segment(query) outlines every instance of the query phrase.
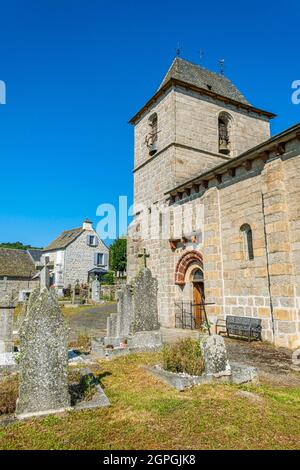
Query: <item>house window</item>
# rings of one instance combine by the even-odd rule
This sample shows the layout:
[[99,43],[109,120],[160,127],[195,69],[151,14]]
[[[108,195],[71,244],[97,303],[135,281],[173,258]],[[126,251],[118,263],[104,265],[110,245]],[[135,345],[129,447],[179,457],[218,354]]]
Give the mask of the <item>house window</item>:
[[102,253],[96,253],[95,256],[95,265],[99,266],[103,266],[104,264],[104,254]]
[[230,136],[231,130],[231,118],[229,114],[225,113],[221,113],[219,116],[218,123],[219,145],[219,153],[226,154],[224,155],[229,155],[231,150],[231,140]]
[[88,235],[87,238],[87,244],[90,246],[97,246],[97,239],[95,235]]
[[249,260],[253,260],[254,258],[253,241],[252,230],[249,224],[243,224],[240,229],[242,233],[243,237],[244,248],[245,258]]

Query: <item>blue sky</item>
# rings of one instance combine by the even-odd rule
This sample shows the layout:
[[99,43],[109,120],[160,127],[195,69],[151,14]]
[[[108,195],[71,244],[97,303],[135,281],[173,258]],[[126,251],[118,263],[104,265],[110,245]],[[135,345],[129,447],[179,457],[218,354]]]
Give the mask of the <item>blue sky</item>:
[[0,0],[0,79],[7,83],[7,105],[0,105],[0,142],[1,176],[0,241],[20,241],[43,247],[62,230],[79,226],[86,215],[97,224],[96,207],[103,202],[117,204],[119,194],[132,198],[133,131],[127,121],[155,91],[174,58],[178,41],[181,46],[181,56],[199,64],[199,49],[204,50],[203,65],[212,70],[218,70],[218,59],[225,57],[226,73],[253,105],[277,113],[278,117],[272,124],[272,135],[300,121],[300,107],[291,103],[291,83],[300,78],[298,41],[300,2],[253,1],[247,4],[237,1],[217,1],[213,2],[190,0],[139,1],[66,0]]

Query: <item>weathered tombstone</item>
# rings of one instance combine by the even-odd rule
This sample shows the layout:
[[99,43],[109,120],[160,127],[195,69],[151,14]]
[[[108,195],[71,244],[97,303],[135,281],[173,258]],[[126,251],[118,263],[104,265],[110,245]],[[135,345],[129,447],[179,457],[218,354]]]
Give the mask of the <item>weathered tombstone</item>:
[[159,330],[160,326],[158,320],[158,313],[157,296],[158,284],[157,279],[153,277],[149,268],[144,268],[138,275],[133,285],[133,315],[131,329],[131,333],[135,334],[137,332]]
[[91,289],[92,287],[91,300],[96,303],[97,303],[101,301],[100,295],[101,293],[101,287],[100,283],[98,279],[96,279],[92,281],[92,284]]
[[231,374],[231,368],[227,357],[227,353],[224,340],[222,336],[214,334],[215,335],[208,336],[200,340],[201,349],[205,365],[205,370],[206,374],[218,376]]
[[117,325],[117,335],[121,337],[126,337],[130,334],[132,318],[133,306],[133,302],[132,287],[129,285],[125,285],[116,293],[117,299],[118,304],[117,305],[118,310]]
[[[162,338],[158,316],[157,294],[158,286],[157,279],[153,277],[150,269],[144,267],[137,277],[132,285],[126,285],[117,292],[118,308],[118,313],[112,314],[107,318],[107,333],[102,342],[103,347],[110,345],[115,346],[114,355],[120,354],[118,349],[124,348],[124,343],[127,343],[127,351],[148,350],[160,348],[162,345]],[[95,340],[92,345],[92,349],[98,353],[105,354],[99,345],[99,341]],[[145,250],[143,255],[145,263],[146,255]]]
[[68,332],[61,312],[55,294],[45,289],[40,293],[38,289],[31,294],[28,304],[26,317],[21,327],[20,334],[20,376],[19,397],[17,401],[16,416],[21,419],[32,416],[44,415],[63,411],[70,408],[70,398],[68,388]]
[[46,259],[44,259],[44,264],[40,272],[40,288],[41,292],[44,288],[49,288],[50,283],[50,279],[49,268],[48,268]]
[[0,306],[0,353],[9,353],[13,352],[14,345],[13,344],[13,317],[14,307],[6,306]]
[[158,319],[158,313],[157,296],[158,284],[157,279],[153,277],[149,268],[144,267],[138,275],[133,284],[133,307],[131,327],[131,336],[128,342],[129,347],[145,349],[161,347],[162,343],[162,339],[160,331],[160,325]]
[[119,337],[117,332],[118,314],[116,313],[112,313],[107,319],[107,333],[105,338],[104,339],[104,344],[107,345],[119,346],[120,344],[124,339]]
[[80,302],[80,285],[78,280],[77,280],[75,285],[72,290],[72,304],[75,304]]

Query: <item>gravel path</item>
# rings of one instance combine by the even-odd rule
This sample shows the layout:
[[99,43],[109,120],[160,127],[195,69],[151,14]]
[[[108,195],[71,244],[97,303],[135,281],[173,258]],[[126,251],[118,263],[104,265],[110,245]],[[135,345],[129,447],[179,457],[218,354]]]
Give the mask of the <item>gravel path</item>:
[[112,313],[117,312],[117,307],[116,303],[110,303],[87,309],[85,309],[78,313],[71,313],[67,317],[67,321],[69,325],[70,331],[70,341],[76,340],[79,333],[87,333],[91,337],[95,337],[104,336],[106,329],[107,317]]

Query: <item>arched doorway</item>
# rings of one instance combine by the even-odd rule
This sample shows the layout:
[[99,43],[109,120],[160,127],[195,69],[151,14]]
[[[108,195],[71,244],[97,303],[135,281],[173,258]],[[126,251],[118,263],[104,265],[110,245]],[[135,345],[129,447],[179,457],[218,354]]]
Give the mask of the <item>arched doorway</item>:
[[203,265],[202,254],[196,250],[189,250],[184,253],[179,260],[176,266],[175,275],[175,284],[179,286],[177,293],[177,300],[175,302],[175,323],[177,327],[184,328],[199,329],[205,321],[205,304]]
[[196,329],[200,328],[205,320],[204,303],[205,303],[204,284],[203,271],[197,267],[192,273],[192,277],[191,281],[193,286],[193,303],[192,307]]

